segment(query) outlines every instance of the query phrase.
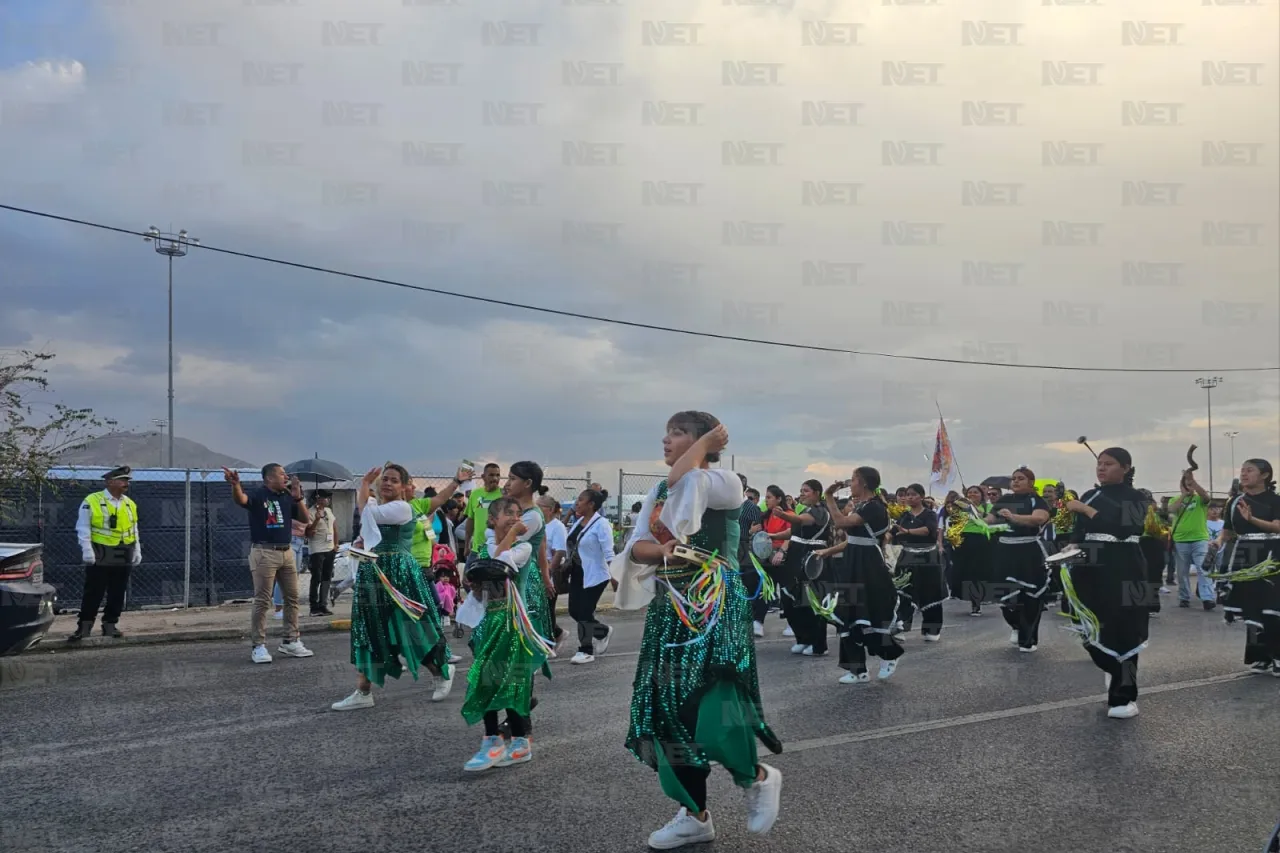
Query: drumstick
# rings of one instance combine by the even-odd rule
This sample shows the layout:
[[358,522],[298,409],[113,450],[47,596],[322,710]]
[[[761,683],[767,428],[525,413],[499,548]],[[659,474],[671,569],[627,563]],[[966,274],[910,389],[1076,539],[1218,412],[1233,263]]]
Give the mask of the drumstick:
[[1098,458],[1098,454],[1092,450],[1087,441],[1087,437],[1083,435],[1076,439],[1078,443],[1083,445],[1095,456],[1095,460],[1099,459]]

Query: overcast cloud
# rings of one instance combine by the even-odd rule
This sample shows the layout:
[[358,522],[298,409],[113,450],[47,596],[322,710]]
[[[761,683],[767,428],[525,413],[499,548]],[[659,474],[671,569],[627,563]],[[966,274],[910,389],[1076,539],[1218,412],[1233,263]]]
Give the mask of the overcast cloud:
[[[25,0],[0,6],[0,202],[132,228],[188,229],[206,244],[480,296],[719,334],[972,361],[1148,368],[1221,368],[1280,364],[1277,239],[1280,139],[1276,5],[1019,2],[750,2],[746,0],[456,0],[108,2],[51,5]],[[967,480],[1025,465],[1081,484],[1092,469],[1075,436],[1129,446],[1149,488],[1172,489],[1188,442],[1206,443],[1205,396],[1189,375],[1061,373],[810,353],[558,318],[198,251],[175,263],[177,433],[247,460],[288,460],[316,452],[356,468],[394,457],[420,470],[447,470],[458,458],[537,459],[556,472],[659,471],[662,423],[677,408],[709,409],[728,423],[738,470],[794,489],[805,475],[844,476],[854,464],[878,464],[890,483],[925,479],[940,404]],[[138,239],[0,212],[0,346],[51,347],[59,396],[138,428],[166,414],[165,262]],[[1280,455],[1280,375],[1231,373],[1213,394],[1216,476],[1229,476],[1227,429],[1238,430],[1236,458]]]

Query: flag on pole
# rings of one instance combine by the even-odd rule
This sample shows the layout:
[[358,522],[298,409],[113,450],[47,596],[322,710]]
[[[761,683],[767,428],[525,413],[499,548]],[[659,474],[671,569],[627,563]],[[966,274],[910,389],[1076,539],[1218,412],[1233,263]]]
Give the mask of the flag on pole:
[[955,468],[952,448],[944,422],[940,416],[939,425],[935,440],[935,447],[933,455],[930,482],[945,488],[949,486],[954,476]]

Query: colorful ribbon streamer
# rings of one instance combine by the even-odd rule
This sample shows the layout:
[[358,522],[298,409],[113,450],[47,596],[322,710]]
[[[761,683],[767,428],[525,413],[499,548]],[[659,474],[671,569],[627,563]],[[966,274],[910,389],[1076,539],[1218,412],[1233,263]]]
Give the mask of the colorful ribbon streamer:
[[838,592],[827,595],[820,602],[811,587],[806,586],[806,593],[808,597],[810,606],[814,613],[826,620],[839,625],[845,624],[839,618],[834,615],[838,600]]
[[895,588],[899,590],[903,590],[908,588],[911,582],[912,576],[912,572],[905,572],[893,578]]
[[718,550],[700,568],[690,581],[682,595],[665,577],[658,576],[669,592],[669,598],[680,622],[695,636],[693,640],[682,643],[668,643],[667,647],[685,646],[704,641],[708,631],[718,623],[727,594],[727,586],[722,565],[717,558]]
[[554,644],[540,635],[534,625],[523,598],[514,582],[509,577],[505,583],[506,587],[507,609],[511,624],[527,653],[532,656],[538,653],[547,658],[554,649]]
[[395,605],[410,618],[415,621],[419,621],[427,609],[426,605],[409,598],[394,587],[384,572],[374,563],[375,570],[382,585]]
[[1066,630],[1080,634],[1086,644],[1098,644],[1100,637],[1100,622],[1095,614],[1081,603],[1070,575],[1069,567],[1064,566],[1059,570],[1065,599],[1070,603],[1072,612],[1061,614],[1072,619],[1073,625],[1063,626]]
[[777,601],[779,597],[777,585],[764,569],[753,553],[747,552],[760,580],[756,593],[750,596],[748,600],[754,600],[761,597],[767,602]]

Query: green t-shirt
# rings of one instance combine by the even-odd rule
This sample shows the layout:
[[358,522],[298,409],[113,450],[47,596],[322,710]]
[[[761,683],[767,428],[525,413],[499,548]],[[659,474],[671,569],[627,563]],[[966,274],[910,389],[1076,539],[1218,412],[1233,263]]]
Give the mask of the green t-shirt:
[[1209,539],[1207,520],[1207,506],[1199,494],[1193,493],[1185,498],[1181,495],[1170,500],[1169,505],[1170,519],[1176,518],[1176,526],[1172,533],[1174,542],[1190,542],[1205,541]]
[[487,526],[488,506],[503,495],[501,489],[486,491],[478,488],[471,490],[465,511],[465,517],[471,520],[472,531],[471,542],[471,550],[476,551],[485,544],[485,533]]
[[415,498],[408,502],[414,513],[414,526],[411,553],[420,566],[429,568],[432,564],[432,552],[435,541],[431,517],[428,513],[432,500],[431,498]]

